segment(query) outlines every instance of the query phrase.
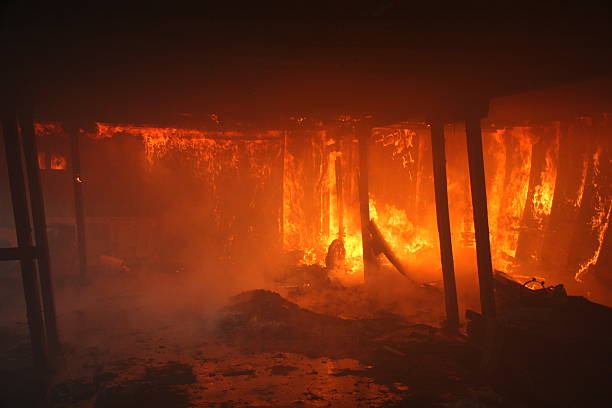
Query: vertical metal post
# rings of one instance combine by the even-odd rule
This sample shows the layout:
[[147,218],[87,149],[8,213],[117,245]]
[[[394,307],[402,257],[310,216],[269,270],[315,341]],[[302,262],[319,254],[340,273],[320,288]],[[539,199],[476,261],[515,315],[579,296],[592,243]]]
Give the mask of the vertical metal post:
[[357,124],[356,129],[357,136],[359,143],[359,193],[360,215],[361,230],[363,251],[364,275],[364,281],[366,282],[371,278],[375,265],[374,254],[368,226],[370,221],[369,206],[369,182],[368,178],[369,174],[368,157],[368,145],[371,132],[371,127],[366,124]]
[[335,160],[336,189],[337,199],[338,226],[338,238],[343,240],[344,236],[344,229],[343,214],[344,210],[343,199],[343,177],[341,157],[337,156]]
[[284,214],[285,189],[284,189],[286,165],[285,163],[286,159],[287,139],[287,131],[283,131],[283,135],[281,151],[281,165],[280,188],[280,201],[279,222],[279,226],[280,244],[282,249],[284,245],[284,222],[285,212]]
[[436,211],[440,248],[441,263],[443,276],[446,314],[447,318],[446,323],[446,328],[451,331],[457,331],[459,328],[459,316],[452,246],[448,200],[444,130],[443,123],[438,121],[431,122],[431,132],[432,150]]
[[71,146],[71,158],[73,182],[74,199],[75,205],[75,217],[76,231],[80,276],[84,279],[87,275],[87,262],[86,243],[84,217],[83,199],[82,186],[80,158],[79,139],[79,130],[77,126],[70,130]]
[[490,241],[489,232],[485,177],[480,118],[476,119],[469,119],[465,121],[467,141],[468,159],[473,212],[476,246],[478,273],[480,292],[481,310],[484,317],[494,319],[496,315]]
[[[21,147],[16,117],[16,112],[12,109],[3,110],[2,124],[9,180],[18,246],[21,248],[32,247],[32,241],[29,209],[26,192]],[[32,345],[34,363],[43,374],[49,367],[43,321],[41,298],[37,273],[33,258],[25,257],[20,260],[26,308],[26,312]]]
[[48,242],[45,209],[37,157],[38,153],[36,140],[31,112],[26,109],[20,113],[20,118],[24,155],[28,178],[33,223],[38,257],[37,260],[44,313],[45,328],[50,357],[57,357],[59,350],[59,339],[56,316],[52,277]]

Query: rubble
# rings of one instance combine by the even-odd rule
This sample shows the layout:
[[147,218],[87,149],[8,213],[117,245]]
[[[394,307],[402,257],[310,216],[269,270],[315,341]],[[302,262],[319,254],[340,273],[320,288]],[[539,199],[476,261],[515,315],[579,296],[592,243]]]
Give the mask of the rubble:
[[160,366],[146,367],[144,376],[116,384],[112,384],[100,391],[95,402],[95,408],[131,408],[135,407],[164,408],[170,407],[175,408],[185,408],[193,406],[186,392],[179,386],[193,384],[197,381],[191,365],[170,361]]
[[498,382],[507,388],[512,387],[513,391],[538,402],[543,406],[557,406],[562,403],[568,406],[597,406],[604,394],[611,396],[606,385],[612,363],[612,309],[592,302],[582,297],[568,295],[562,285],[530,289],[498,271],[495,275],[496,302],[498,307],[498,318],[490,335],[493,340],[487,342],[485,334],[485,321],[479,313],[468,310],[466,314],[468,321],[467,330],[470,340],[484,349],[493,359],[486,368],[496,376]]

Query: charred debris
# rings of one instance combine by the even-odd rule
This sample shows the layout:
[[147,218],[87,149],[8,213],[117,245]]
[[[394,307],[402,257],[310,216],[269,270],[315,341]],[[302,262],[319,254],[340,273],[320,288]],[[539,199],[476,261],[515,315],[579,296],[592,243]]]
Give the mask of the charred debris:
[[[177,9],[89,10],[85,5],[64,14],[41,8],[40,13],[9,7],[6,83],[1,105],[3,166],[0,172],[0,280],[0,407],[112,408],[123,407],[599,407],[611,400],[608,383],[612,368],[611,185],[611,117],[608,20],[593,11],[579,28],[550,22],[548,11],[536,10],[523,23],[533,28],[529,36],[504,31],[516,24],[509,10],[493,13],[484,25],[482,14],[468,12],[421,25],[413,15],[439,15],[429,8],[407,8],[397,2],[357,1],[350,6],[359,15],[342,19],[343,6],[296,6],[303,17],[315,9],[327,18],[297,20],[292,13],[256,19],[177,17]],[[364,24],[374,14],[385,19]],[[489,32],[493,20],[501,32]]]

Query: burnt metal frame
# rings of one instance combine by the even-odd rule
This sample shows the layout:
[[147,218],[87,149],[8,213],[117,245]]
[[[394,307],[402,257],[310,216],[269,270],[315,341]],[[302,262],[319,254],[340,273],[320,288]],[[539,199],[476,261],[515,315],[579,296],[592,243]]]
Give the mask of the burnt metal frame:
[[[60,352],[60,348],[55,309],[46,225],[46,219],[37,158],[37,149],[32,118],[29,110],[22,105],[18,111],[14,105],[2,107],[2,130],[4,141],[14,219],[18,246],[14,248],[0,248],[0,261],[18,260],[20,262],[26,305],[26,311],[35,366],[39,371],[40,377],[44,378],[54,366]],[[32,234],[34,229],[35,246]]]

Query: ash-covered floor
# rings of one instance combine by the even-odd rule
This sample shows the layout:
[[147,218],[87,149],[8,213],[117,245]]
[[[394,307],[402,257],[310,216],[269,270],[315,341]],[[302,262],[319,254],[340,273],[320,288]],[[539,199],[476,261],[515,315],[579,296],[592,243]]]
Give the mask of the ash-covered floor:
[[[185,274],[144,271],[101,277],[84,285],[77,280],[62,280],[57,284],[58,314],[64,347],[63,359],[47,393],[46,406],[66,408],[157,407],[162,408],[215,407],[508,407],[553,406],[547,397],[540,400],[510,384],[499,384],[495,378],[482,375],[480,351],[462,335],[450,335],[438,327],[442,315],[440,293],[433,287],[424,287],[412,292],[412,311],[395,314],[393,308],[405,308],[406,293],[398,297],[389,292],[382,299],[360,285],[350,287],[323,284],[305,287],[271,284],[271,290],[247,290],[230,297],[205,290]],[[13,319],[3,320],[1,362],[3,407],[35,406],[27,330],[18,305],[19,296],[4,297],[3,306],[11,308]],[[311,281],[317,266],[298,270]]]

